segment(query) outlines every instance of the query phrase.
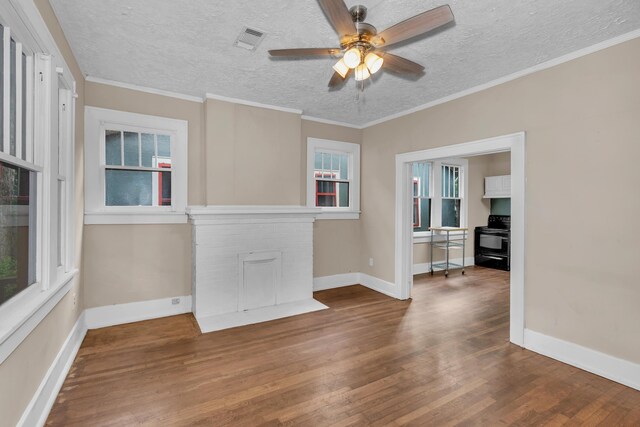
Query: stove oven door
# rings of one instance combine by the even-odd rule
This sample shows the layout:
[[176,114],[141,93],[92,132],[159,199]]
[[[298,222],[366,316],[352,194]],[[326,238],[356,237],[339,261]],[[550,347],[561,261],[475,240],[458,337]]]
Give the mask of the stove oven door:
[[509,231],[505,230],[484,230],[480,231],[476,231],[475,258],[475,264],[477,265],[505,270],[510,270],[509,248]]

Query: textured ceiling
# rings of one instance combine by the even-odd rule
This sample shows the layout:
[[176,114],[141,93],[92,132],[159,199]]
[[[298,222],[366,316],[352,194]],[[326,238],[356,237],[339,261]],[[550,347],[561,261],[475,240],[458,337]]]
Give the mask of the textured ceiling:
[[[83,72],[89,76],[202,97],[207,93],[302,110],[306,115],[360,125],[439,99],[640,28],[640,0],[448,0],[456,19],[456,25],[391,51],[426,66],[426,75],[415,82],[382,71],[375,75],[358,99],[353,79],[339,91],[329,92],[327,86],[335,59],[271,60],[266,50],[295,47],[338,47],[337,37],[315,0],[228,1],[198,0],[51,0]],[[382,30],[403,19],[445,3],[446,0],[347,0],[348,7],[360,3],[369,8],[368,22]],[[267,36],[255,52],[232,46],[244,25],[266,32]]]

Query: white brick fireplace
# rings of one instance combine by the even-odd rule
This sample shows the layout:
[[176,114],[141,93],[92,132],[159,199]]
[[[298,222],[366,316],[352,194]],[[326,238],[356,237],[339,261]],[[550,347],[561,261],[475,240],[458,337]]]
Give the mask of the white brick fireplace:
[[193,311],[203,333],[295,315],[328,308],[313,299],[313,223],[319,210],[295,206],[213,206],[209,207],[190,207],[188,211],[193,233],[192,278]]

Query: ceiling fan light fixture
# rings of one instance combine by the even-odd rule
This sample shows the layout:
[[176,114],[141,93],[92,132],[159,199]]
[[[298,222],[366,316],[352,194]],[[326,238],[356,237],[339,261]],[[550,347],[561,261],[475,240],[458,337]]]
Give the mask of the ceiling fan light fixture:
[[361,50],[356,47],[348,49],[345,53],[343,57],[344,62],[349,68],[354,69],[360,65],[362,61],[362,55]]
[[384,61],[383,58],[372,52],[371,52],[366,55],[365,60],[366,61],[364,61],[367,67],[371,74],[375,74],[378,70],[379,71],[382,66]]
[[334,70],[343,78],[345,78],[350,69],[345,63],[344,59],[340,59],[333,67]]
[[362,81],[367,79],[370,77],[370,73],[365,63],[361,63],[363,64],[358,65],[355,70],[355,80],[358,81]]

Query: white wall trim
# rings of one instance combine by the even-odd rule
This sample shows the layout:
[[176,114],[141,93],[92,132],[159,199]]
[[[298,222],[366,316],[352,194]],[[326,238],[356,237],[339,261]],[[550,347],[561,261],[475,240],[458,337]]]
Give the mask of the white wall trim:
[[399,288],[395,284],[370,275],[364,273],[360,273],[360,284],[368,288],[386,295],[394,298],[399,299]]
[[199,103],[203,103],[204,99],[200,97],[189,95],[158,89],[127,83],[90,76],[86,76],[85,79],[88,82],[111,86],[157,95],[168,97]]
[[603,377],[640,391],[640,365],[626,360],[622,359],[585,347],[525,328],[524,341],[525,348],[548,357],[552,358]]
[[[187,313],[192,312],[192,297],[189,295],[176,297],[105,306],[86,309],[85,314],[86,323],[88,329],[93,329],[135,322]],[[172,300],[179,299],[179,304],[172,304]]]
[[43,426],[68,373],[85,336],[87,331],[84,314],[84,311],[78,318],[75,324],[50,367],[49,368],[33,397],[25,409],[17,425],[20,427]]
[[395,284],[361,272],[354,272],[327,276],[323,276],[314,278],[314,292],[319,291],[355,285],[361,285],[370,289],[381,293],[396,299],[400,299],[398,295],[399,288]]
[[630,32],[573,52],[499,78],[491,81],[447,96],[415,107],[404,111],[400,112],[368,122],[359,127],[363,129],[405,116],[479,92],[517,79],[534,73],[548,69],[579,58],[634,39],[640,37],[640,30],[635,30]]
[[283,112],[295,114],[302,115],[303,111],[299,109],[296,109],[267,104],[236,98],[223,96],[210,93],[206,93],[206,99],[211,99],[226,102],[254,107],[261,108],[269,109]]
[[145,214],[137,213],[94,213],[88,212],[84,214],[84,225],[107,224],[184,224],[188,223],[188,216],[184,213],[174,212],[152,213]]
[[[74,278],[79,271],[75,269],[65,275],[59,283],[51,288],[43,291],[38,288],[38,284],[34,284],[29,288],[6,303],[6,311],[2,312],[0,327],[0,364],[4,361],[40,323],[58,303],[70,290]],[[37,292],[37,296],[32,295]]]
[[304,120],[326,124],[337,126],[345,127],[360,130],[364,128],[361,126],[339,121],[310,116],[302,114],[301,119]]
[[[424,263],[413,263],[413,275],[428,273],[430,270],[430,262]],[[465,268],[469,267],[474,266],[475,260],[473,256],[468,256],[470,257],[465,257]],[[454,263],[461,264],[463,258],[454,258],[449,260],[450,263]],[[452,267],[450,271],[451,273],[455,273],[459,269],[456,267]],[[434,260],[435,264],[436,263],[444,262],[444,260]]]
[[313,282],[313,292],[337,288],[354,285],[360,283],[360,272],[353,272],[351,273],[346,273],[327,276],[314,277]]

